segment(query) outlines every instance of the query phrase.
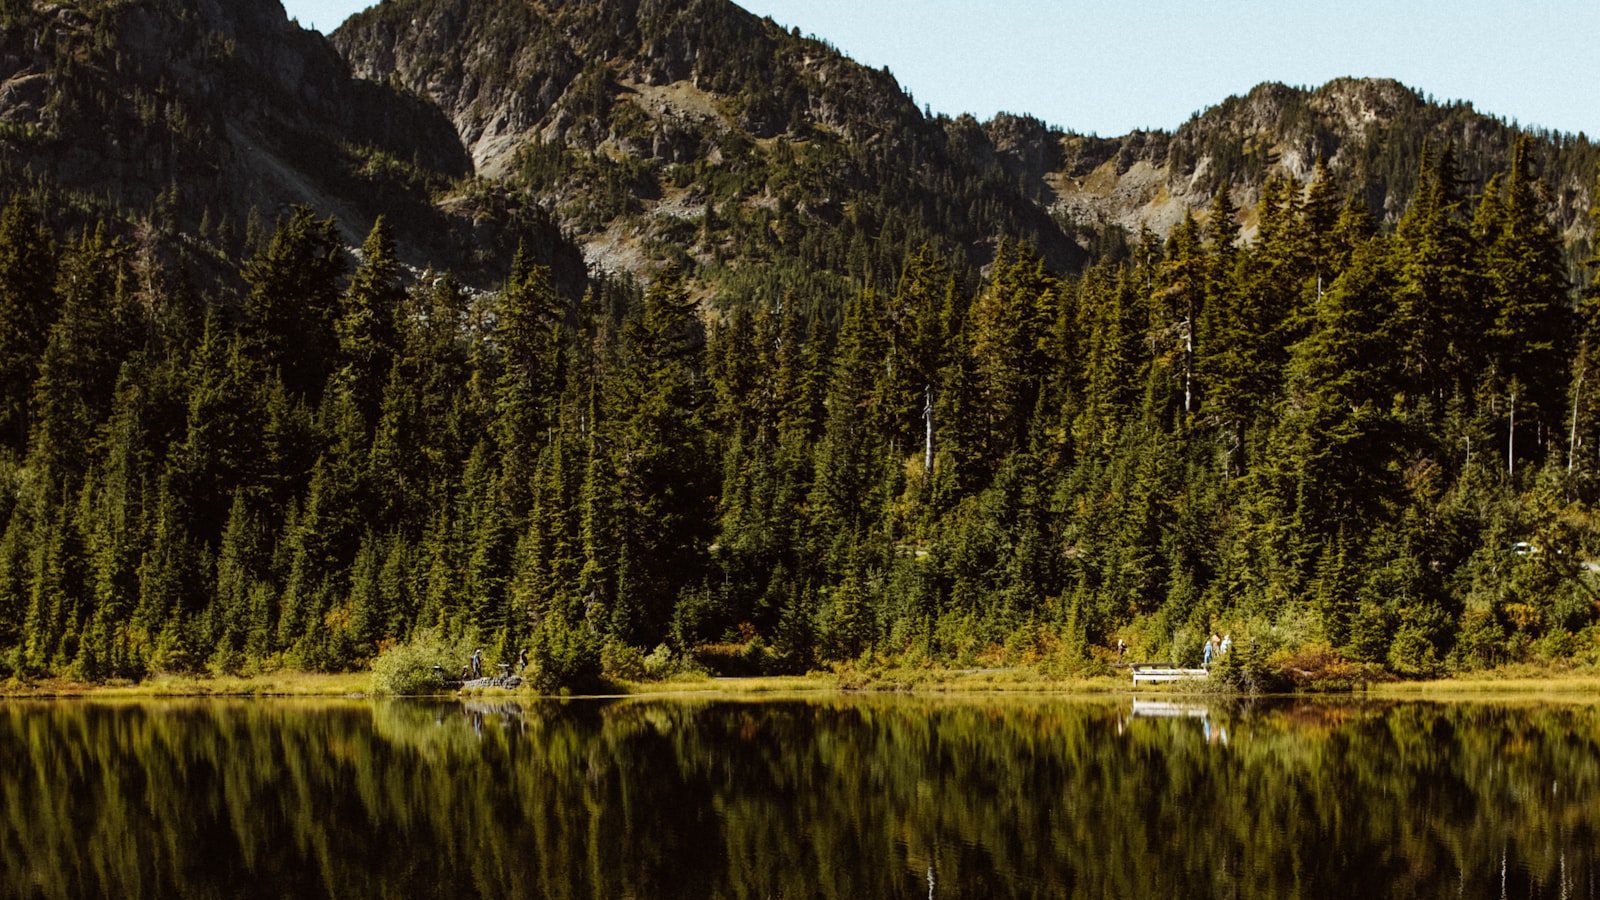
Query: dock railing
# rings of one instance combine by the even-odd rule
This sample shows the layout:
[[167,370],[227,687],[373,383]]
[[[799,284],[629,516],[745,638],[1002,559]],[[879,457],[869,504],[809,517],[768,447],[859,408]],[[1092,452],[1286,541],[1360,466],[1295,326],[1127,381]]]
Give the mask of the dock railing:
[[1205,680],[1208,676],[1208,670],[1201,668],[1184,668],[1173,662],[1130,663],[1134,684],[1153,683],[1193,680]]

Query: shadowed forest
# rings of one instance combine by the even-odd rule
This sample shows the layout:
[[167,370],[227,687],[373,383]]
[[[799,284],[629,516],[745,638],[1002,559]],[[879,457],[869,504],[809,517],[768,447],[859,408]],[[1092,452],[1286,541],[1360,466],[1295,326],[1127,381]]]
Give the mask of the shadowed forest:
[[1234,210],[1226,193],[1163,240],[1135,235],[1078,272],[1053,272],[1023,243],[1004,240],[982,271],[930,248],[908,250],[890,273],[864,271],[843,299],[795,287],[706,296],[672,270],[645,286],[597,276],[577,295],[522,256],[499,291],[469,292],[444,274],[405,270],[381,219],[357,255],[345,251],[333,224],[302,208],[250,238],[233,293],[148,251],[150,235],[58,228],[20,193],[0,217],[0,639],[6,673],[100,679],[164,672],[358,669],[388,647],[421,637],[482,642],[491,660],[510,661],[524,647],[560,682],[635,673],[653,647],[752,672],[800,671],[842,660],[1033,663],[1061,673],[1088,670],[1119,637],[1139,656],[1195,661],[1209,632],[1231,630],[1245,666],[1311,666],[1423,676],[1528,660],[1594,660],[1600,649],[1591,506],[1600,492],[1600,300],[1569,267],[1526,142],[1480,195],[1464,196],[1447,148],[1425,154],[1413,202],[1389,229],[1321,172],[1308,185],[1271,181],[1257,210]]

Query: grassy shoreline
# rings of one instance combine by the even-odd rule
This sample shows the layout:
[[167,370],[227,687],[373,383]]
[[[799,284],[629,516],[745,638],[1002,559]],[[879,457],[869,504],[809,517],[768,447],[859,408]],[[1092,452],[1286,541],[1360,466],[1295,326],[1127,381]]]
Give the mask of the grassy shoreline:
[[[753,696],[783,694],[851,693],[1128,695],[1154,694],[1220,697],[1233,696],[1193,683],[1132,686],[1126,676],[1049,677],[1028,668],[961,670],[923,669],[887,672],[866,677],[856,673],[813,672],[805,675],[734,678],[703,676],[652,682],[622,682],[612,691],[599,694],[575,694],[571,697],[598,696],[664,697],[680,696]],[[0,682],[0,699],[239,697],[340,697],[373,696],[371,672],[328,674],[285,671],[265,675],[208,677],[161,675],[143,681],[90,684],[56,679]],[[1468,700],[1498,696],[1600,699],[1600,670],[1550,670],[1527,667],[1514,667],[1423,681],[1374,683],[1365,691],[1301,696],[1342,696],[1396,700]],[[531,689],[494,689],[458,692],[465,697],[532,697]]]
[[331,674],[284,671],[259,676],[221,676],[217,677],[162,675],[135,682],[85,683],[59,679],[46,679],[30,682],[0,681],[0,699],[218,697],[339,697],[364,696],[371,693],[371,674],[367,672]]

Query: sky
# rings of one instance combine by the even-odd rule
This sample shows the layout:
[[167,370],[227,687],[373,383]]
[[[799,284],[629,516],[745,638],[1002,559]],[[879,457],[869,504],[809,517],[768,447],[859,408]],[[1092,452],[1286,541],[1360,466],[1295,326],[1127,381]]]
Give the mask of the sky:
[[[1173,129],[1194,113],[1266,80],[1313,86],[1343,75],[1393,77],[1439,100],[1469,99],[1479,110],[1534,126],[1600,136],[1600,3],[1595,0],[1341,0],[962,0],[736,0],[753,12],[826,39],[856,60],[875,67],[887,66],[918,103],[949,114],[1029,113],[1068,130],[1112,136],[1140,127]],[[348,15],[370,4],[362,0],[284,0],[285,7],[304,25],[330,32]]]

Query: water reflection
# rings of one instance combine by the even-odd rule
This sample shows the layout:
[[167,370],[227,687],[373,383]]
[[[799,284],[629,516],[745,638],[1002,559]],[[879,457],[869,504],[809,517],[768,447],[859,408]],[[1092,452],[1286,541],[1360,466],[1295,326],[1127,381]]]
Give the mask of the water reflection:
[[342,896],[753,897],[1180,896],[1307,897],[1351,895],[1596,897],[1600,840],[1600,715],[1588,707],[1331,703],[1260,704],[867,697],[754,703],[670,701],[534,703],[291,702],[15,703],[0,705],[0,887],[5,896]]

